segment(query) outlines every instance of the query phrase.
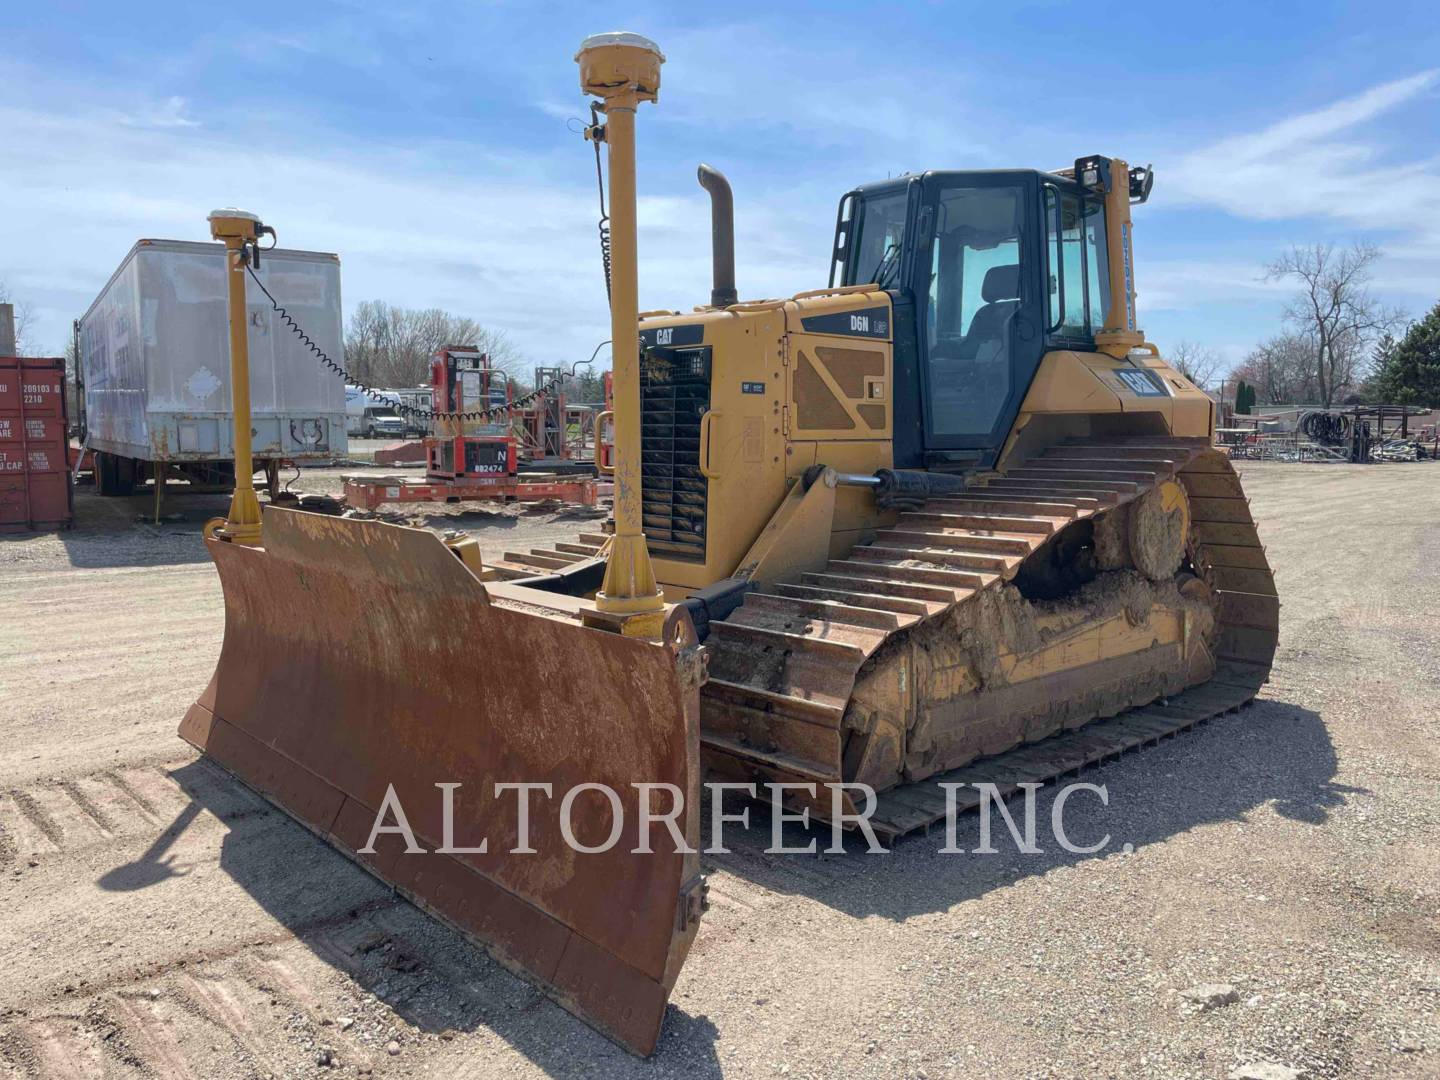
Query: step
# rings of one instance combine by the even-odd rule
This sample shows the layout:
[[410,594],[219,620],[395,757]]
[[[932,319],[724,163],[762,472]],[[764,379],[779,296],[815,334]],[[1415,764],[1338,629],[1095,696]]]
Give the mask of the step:
[[804,698],[756,687],[746,684],[712,677],[707,679],[702,691],[703,695],[747,708],[755,708],[785,716],[798,716],[837,727],[843,717],[845,704]]
[[1107,459],[1050,459],[1043,456],[1023,463],[1026,470],[1041,470],[1061,476],[1092,476],[1098,479],[1136,480],[1147,483],[1154,479],[1172,474],[1175,470],[1175,462],[1164,460],[1142,459],[1123,460]]
[[918,582],[904,582],[871,574],[852,573],[806,573],[801,575],[801,583],[815,587],[887,595],[952,605],[974,590],[968,586],[955,588]]
[[784,597],[804,600],[827,601],[882,610],[909,617],[912,621],[939,612],[950,606],[950,601],[933,601],[837,588],[827,588],[811,585],[781,583],[771,586]]
[[[832,655],[860,661],[867,654],[866,646],[845,636],[819,636],[820,632],[837,633],[835,628],[814,624],[817,633],[806,633],[738,623],[728,620],[710,622],[709,635],[722,641],[746,642],[787,652],[803,652]],[[874,645],[883,640],[884,634],[874,634]]]
[[1079,438],[1071,439],[1056,445],[1071,446],[1081,446],[1099,450],[1106,450],[1116,448],[1142,448],[1185,450],[1196,452],[1206,451],[1212,448],[1208,438],[1170,436],[1141,435],[1137,436],[1108,436],[1101,438]]
[[941,585],[961,589],[972,590],[985,587],[997,579],[997,574],[951,569],[908,567],[889,562],[864,560],[834,560],[827,565],[827,570],[834,573],[923,584]]
[[[1046,537],[1073,519],[1070,513],[1050,513],[1022,516],[993,513],[969,513],[923,510],[903,513],[895,526],[897,530],[913,526],[927,532],[929,527],[1001,534],[1022,534],[1039,537]],[[1073,511],[1073,508],[1056,506],[1055,510]]]
[[562,551],[557,544],[555,548],[530,548],[530,555],[561,560],[567,565],[583,561],[589,557],[588,553],[579,554]]
[[533,577],[540,571],[532,565],[523,565],[502,560],[486,561],[483,565],[487,571],[493,571],[503,580]]
[[1130,490],[1122,492],[1089,485],[1072,484],[1061,481],[1054,482],[1017,479],[994,482],[987,490],[997,494],[1048,497],[1070,495],[1091,500],[1097,508],[1117,504],[1122,494],[1133,494],[1133,485],[1129,486]]
[[1140,461],[1151,462],[1162,461],[1171,464],[1187,461],[1193,454],[1188,448],[1147,446],[1102,446],[1082,443],[1078,444],[1066,444],[1050,447],[1040,456],[1044,459],[1057,459],[1103,461]]
[[873,544],[858,546],[851,551],[850,558],[858,561],[903,562],[912,561],[948,568],[1006,573],[1019,565],[1021,557],[983,551],[942,549],[919,545],[909,546]]
[[930,500],[920,512],[936,510],[943,512],[953,510],[963,512],[971,510],[981,513],[1005,514],[1028,513],[1062,516],[1071,519],[1086,516],[1100,505],[1097,500],[1068,493],[1055,493],[1042,496],[1015,492],[997,491],[985,487],[982,493],[964,493]]
[[1004,481],[1030,480],[1057,485],[1081,487],[1091,487],[1128,493],[1136,491],[1141,487],[1152,486],[1158,479],[1154,474],[1143,472],[1077,472],[1055,469],[1022,467],[1010,470],[1005,474]]
[[833,771],[819,768],[815,763],[786,754],[762,750],[723,736],[702,731],[700,742],[703,746],[767,765],[777,770],[820,783],[837,781],[841,778]]
[[876,543],[888,546],[918,544],[925,547],[971,551],[988,551],[1023,556],[1027,555],[1043,542],[1044,536],[1033,532],[1028,534],[965,528],[926,528],[914,522],[906,514],[894,528],[876,532]]
[[502,555],[502,559],[509,563],[544,570],[553,570],[562,569],[570,565],[572,558],[555,555],[506,551]]
[[[772,597],[770,602],[751,603],[752,594],[747,596],[744,603],[723,620],[725,624],[752,629],[799,635],[808,640],[819,640],[849,643],[868,650],[878,646],[894,629],[894,625],[875,626],[865,622],[846,621],[831,618],[828,613],[807,614],[799,603],[783,597]],[[883,617],[887,613],[875,613]]]
[[598,547],[602,546],[610,541],[611,537],[602,533],[597,533],[581,532],[577,538],[578,542]]
[[902,619],[899,612],[825,600],[805,599],[771,593],[751,592],[746,595],[743,606],[730,616],[728,621],[733,621],[746,610],[762,609],[780,613],[790,612],[800,619],[819,619],[892,632],[919,619],[916,615],[908,615]]
[[585,558],[592,558],[598,555],[600,550],[598,546],[577,543],[563,542],[558,542],[554,545],[557,552],[575,554]]

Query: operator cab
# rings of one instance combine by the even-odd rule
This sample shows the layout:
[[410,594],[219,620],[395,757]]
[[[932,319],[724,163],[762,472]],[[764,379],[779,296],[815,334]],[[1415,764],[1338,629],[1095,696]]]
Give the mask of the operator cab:
[[[831,285],[875,284],[891,293],[895,310],[895,458],[897,467],[986,466],[998,455],[1045,351],[1056,349],[1093,350],[1110,306],[1104,189],[1099,182],[1082,187],[1070,173],[1091,180],[1109,161],[1092,157],[1062,175],[1029,170],[931,172],[858,187],[842,198],[838,214]],[[1149,170],[1138,170],[1129,178],[1133,195],[1149,196]]]

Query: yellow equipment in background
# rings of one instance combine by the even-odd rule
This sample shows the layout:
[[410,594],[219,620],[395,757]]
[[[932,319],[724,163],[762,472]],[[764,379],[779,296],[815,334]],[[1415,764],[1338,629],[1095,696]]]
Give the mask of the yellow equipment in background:
[[[790,805],[895,837],[939,819],[946,806],[937,782],[1047,780],[1248,702],[1269,675],[1279,604],[1243,493],[1227,459],[1212,449],[1213,403],[1146,344],[1135,321],[1130,206],[1149,197],[1151,171],[1093,156],[1064,169],[928,173],[857,187],[840,200],[829,286],[780,300],[736,300],[729,186],[716,170],[700,166],[713,206],[715,284],[709,306],[638,316],[634,157],[635,108],[659,96],[660,49],[633,33],[588,38],[579,54],[582,90],[600,100],[587,137],[607,146],[612,186],[615,509],[612,529],[479,568],[473,544],[453,551],[432,532],[267,507],[255,547],[239,490],[231,520],[206,531],[227,600],[224,648],[212,682],[182,723],[182,735],[348,854],[630,1049],[649,1053],[704,905],[695,849],[702,770],[737,781],[784,781]],[[213,228],[232,250],[234,281],[262,225],[229,211]],[[441,786],[476,805],[458,842],[445,827]],[[416,841],[372,830],[391,804],[404,806]],[[232,322],[232,373],[244,383],[246,337]],[[243,290],[232,290],[231,317],[243,319]],[[557,842],[570,824],[582,848]]]

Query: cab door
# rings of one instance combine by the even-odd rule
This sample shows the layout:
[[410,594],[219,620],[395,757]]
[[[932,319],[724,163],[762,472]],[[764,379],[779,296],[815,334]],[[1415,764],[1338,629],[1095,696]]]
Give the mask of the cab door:
[[912,286],[917,306],[918,358],[924,447],[929,460],[966,460],[988,465],[1005,441],[1044,351],[1042,272],[1044,227],[1040,221],[1038,174],[1022,172],[938,173],[927,176],[916,232]]

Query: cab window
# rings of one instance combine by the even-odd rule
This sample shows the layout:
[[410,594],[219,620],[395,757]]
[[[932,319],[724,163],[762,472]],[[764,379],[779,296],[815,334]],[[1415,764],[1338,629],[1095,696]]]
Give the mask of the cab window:
[[1110,297],[1104,204],[1095,200],[1086,200],[1083,205],[1083,230],[1087,276],[1088,323],[1091,335],[1101,332],[1110,306]]
[[1109,302],[1103,203],[1046,185],[1045,206],[1047,229],[1048,303],[1050,333],[1061,338],[1089,338],[1102,329]]
[[902,189],[892,194],[864,198],[854,257],[851,262],[846,284],[878,284],[885,288],[898,272],[907,218],[908,190]]

